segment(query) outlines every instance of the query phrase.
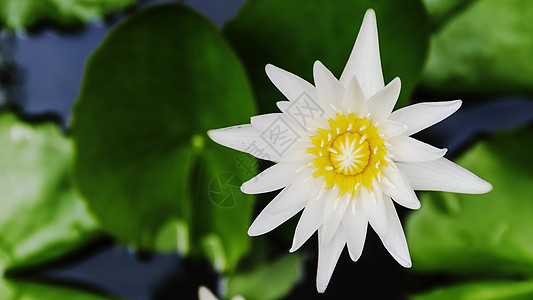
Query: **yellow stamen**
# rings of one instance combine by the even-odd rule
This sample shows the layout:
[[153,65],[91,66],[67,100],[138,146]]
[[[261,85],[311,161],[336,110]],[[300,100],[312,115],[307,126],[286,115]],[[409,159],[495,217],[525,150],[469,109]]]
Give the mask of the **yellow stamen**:
[[338,186],[340,197],[347,193],[357,195],[362,185],[372,194],[372,183],[375,179],[380,183],[383,179],[381,168],[389,165],[390,159],[387,155],[386,142],[368,118],[362,115],[358,117],[353,113],[346,115],[338,113],[334,118],[327,120],[331,128],[317,128],[316,135],[309,138],[313,146],[308,148],[307,152],[316,156],[308,166],[316,169],[312,176],[317,177],[324,176],[325,190]]

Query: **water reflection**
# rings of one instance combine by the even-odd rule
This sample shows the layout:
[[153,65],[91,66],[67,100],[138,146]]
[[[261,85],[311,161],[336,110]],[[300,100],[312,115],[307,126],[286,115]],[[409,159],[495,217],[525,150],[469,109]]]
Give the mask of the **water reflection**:
[[19,92],[19,80],[20,76],[14,56],[14,47],[15,37],[4,32],[5,31],[0,31],[0,106],[4,106],[12,104],[16,102],[20,99]]
[[77,96],[81,83],[85,61],[100,42],[112,25],[108,23],[103,24],[94,22],[75,33],[59,32],[53,29],[47,28],[37,33],[24,36],[17,35],[14,57],[24,73],[24,93],[23,110],[25,114],[34,115],[46,113],[54,113],[59,115],[66,124],[70,120],[71,108]]

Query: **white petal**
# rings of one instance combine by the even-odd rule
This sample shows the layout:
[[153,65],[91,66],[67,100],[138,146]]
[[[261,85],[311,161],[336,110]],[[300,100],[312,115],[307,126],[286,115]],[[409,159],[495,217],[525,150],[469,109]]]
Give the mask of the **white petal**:
[[305,204],[308,200],[317,195],[320,188],[320,183],[316,184],[319,179],[312,179],[305,181],[301,180],[307,176],[304,175],[297,178],[294,184],[286,188],[281,192],[274,198],[283,198],[282,200],[278,201],[276,206],[272,210],[271,214],[276,214],[281,213],[286,210],[290,210],[296,206],[300,206],[303,202]]
[[218,300],[211,291],[207,288],[203,286],[200,286],[198,292],[198,296],[199,300]]
[[294,252],[306,242],[313,234],[319,227],[323,221],[323,213],[326,197],[326,195],[318,198],[314,197],[308,201],[302,214],[297,225],[294,236],[292,246],[289,252]]
[[400,78],[396,77],[386,86],[371,97],[367,102],[368,111],[372,114],[373,121],[380,121],[389,117],[399,96],[401,87],[401,83]]
[[[294,118],[299,122],[297,127],[304,129],[313,128],[322,128],[327,127],[328,123],[324,118],[311,117],[307,115],[305,119],[305,125],[301,118],[305,117],[297,116],[297,114],[303,114],[299,110],[299,108],[292,106],[290,101],[279,101],[275,103],[279,109],[287,116],[291,116],[294,122]],[[309,108],[307,105],[301,108],[310,109],[316,109],[316,107]],[[296,105],[297,102],[293,102],[292,105]],[[317,112],[314,110],[313,114]],[[317,114],[320,115],[320,113]]]
[[381,135],[382,133],[384,139],[388,139],[399,135],[403,133],[407,130],[407,126],[405,124],[398,122],[390,120],[382,120],[377,123],[378,131]]
[[315,118],[309,121],[308,127],[307,128],[312,130],[315,133],[317,128],[328,128],[329,124],[328,119],[333,117],[331,106],[330,109],[324,111],[320,118]]
[[275,161],[280,161],[283,156],[290,155],[299,148],[298,143],[303,142],[305,137],[308,135],[303,128],[290,117],[283,113],[273,113],[251,117],[251,124],[256,131],[260,133],[259,136],[262,142],[266,144],[266,152],[275,154],[278,159]]
[[281,162],[265,170],[250,180],[242,184],[241,189],[242,192],[248,194],[255,194],[264,193],[280,189],[288,185],[292,184],[296,177],[294,172],[303,165],[298,162]]
[[328,216],[324,218],[322,231],[323,233],[322,237],[326,244],[330,240],[337,230],[341,222],[350,201],[351,201],[351,197],[349,194],[345,194],[342,198],[332,199],[327,200],[332,200],[336,202],[333,206],[333,210]]
[[355,201],[361,201],[361,205],[364,212],[370,224],[374,230],[379,235],[386,235],[387,226],[387,222],[383,200],[382,190],[376,190],[369,193],[365,186],[360,191],[359,198]]
[[326,289],[328,285],[335,267],[346,242],[345,234],[342,227],[339,228],[333,237],[328,243],[324,242],[321,237],[323,233],[319,230],[318,238],[319,242],[319,249],[317,273],[316,284],[317,282],[317,291],[322,294]]
[[327,111],[331,110],[330,104],[334,105],[336,108],[340,108],[341,101],[343,97],[344,93],[344,88],[341,84],[335,77],[320,61],[316,61],[314,65],[313,72],[318,100],[320,105]]
[[392,146],[388,147],[389,152],[393,155],[394,161],[403,162],[425,162],[435,160],[442,157],[446,154],[447,150],[446,148],[442,149],[437,148],[433,146],[408,136],[401,135],[390,139],[388,141]]
[[249,153],[258,158],[277,162],[281,159],[281,155],[274,149],[261,137],[261,133],[250,124],[242,125],[210,130],[207,132],[209,137],[215,142],[224,146],[244,152]]
[[390,119],[396,121],[406,124],[408,128],[404,134],[407,135],[411,135],[443,120],[455,112],[461,106],[462,100],[456,100],[454,101],[430,102],[419,103],[405,107],[395,111],[390,115]]
[[361,206],[361,201],[356,201],[352,204],[355,207],[346,209],[342,222],[342,225],[345,233],[347,241],[348,249],[350,256],[353,261],[357,261],[360,257],[363,250],[367,232],[368,222],[366,218],[363,210]]
[[[251,122],[252,126],[262,133],[269,129],[271,127],[280,124],[285,127],[292,129],[299,135],[303,128],[300,126],[290,118],[283,113],[271,113],[269,114],[265,114],[251,117]],[[285,131],[285,128],[280,129]]]
[[382,169],[387,180],[390,180],[395,187],[391,187],[385,184],[382,184],[381,187],[386,194],[390,196],[399,204],[405,207],[412,209],[418,209],[421,205],[414,191],[405,175],[397,168],[395,169],[386,167],[388,168],[382,168]]
[[299,77],[291,73],[270,64],[266,64],[265,70],[267,75],[273,83],[285,96],[288,100],[292,101],[296,100],[304,95],[316,100],[316,94],[315,89],[310,83]]
[[340,78],[340,81],[346,88],[355,76],[360,85],[365,99],[368,99],[384,87],[384,83],[380,58],[377,26],[375,12],[370,8],[366,13],[354,46],[344,70]]
[[384,201],[385,205],[385,209],[387,214],[388,223],[387,236],[379,236],[385,247],[397,262],[404,267],[410,268],[412,265],[409,252],[407,243],[403,229],[395,208],[390,198],[385,197]]
[[399,163],[397,164],[400,169],[407,177],[412,187],[416,190],[431,190],[453,192],[475,194],[480,194],[488,192],[492,189],[492,185],[471,172],[452,162],[445,158],[441,158],[434,161],[419,163]]
[[326,191],[327,195],[324,211],[323,219],[326,220],[333,212],[338,205],[340,201],[340,199],[338,199],[339,190],[337,186],[335,186],[329,190]]
[[346,111],[356,112],[360,114],[367,114],[365,99],[360,86],[356,79],[354,77],[350,83],[347,87],[341,102],[341,108]]
[[289,101],[280,101],[276,102],[277,107],[281,110],[280,111],[284,112],[285,113],[290,105],[292,103]]
[[257,217],[249,228],[248,233],[250,236],[254,236],[261,235],[270,231],[277,227],[286,221],[297,213],[305,207],[305,201],[291,208],[279,213],[275,214],[272,211],[275,206],[284,199],[276,197],[267,205]]
[[259,131],[261,132],[272,125],[275,121],[281,118],[283,118],[283,113],[269,113],[271,114],[267,114],[259,115],[251,117],[251,125]]
[[300,162],[307,163],[317,157],[316,155],[307,152],[307,148],[314,146],[308,143],[303,143],[297,140],[291,147],[284,151],[279,161],[284,162]]

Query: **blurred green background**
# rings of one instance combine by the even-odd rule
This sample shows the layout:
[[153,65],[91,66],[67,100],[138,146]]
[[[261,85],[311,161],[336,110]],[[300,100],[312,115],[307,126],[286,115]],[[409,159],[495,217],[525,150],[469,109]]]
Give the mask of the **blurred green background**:
[[[298,0],[137,1],[133,0],[0,0],[0,247],[0,299],[195,299],[199,285],[205,285],[224,300],[240,294],[247,299],[303,299],[352,297],[390,299],[533,299],[533,161],[530,154],[533,147],[533,1],[523,0],[338,0],[334,1]],[[419,193],[423,205],[417,212],[399,208],[414,266],[409,271],[396,264],[370,230],[361,260],[354,264],[344,252],[325,294],[317,294],[315,287],[317,250],[315,237],[296,253],[288,254],[296,222],[292,220],[267,235],[252,238],[245,234],[254,217],[277,193],[253,196],[240,193],[240,184],[271,164],[214,144],[205,133],[209,129],[247,123],[252,115],[276,112],[275,102],[284,99],[264,74],[264,64],[272,63],[312,81],[312,63],[319,59],[339,77],[351,50],[366,9],[376,10],[385,82],[399,75],[403,88],[397,108],[416,102],[463,99],[463,108],[448,119],[415,137],[450,150],[447,156],[493,184],[495,189],[487,195],[467,195],[436,192]]]

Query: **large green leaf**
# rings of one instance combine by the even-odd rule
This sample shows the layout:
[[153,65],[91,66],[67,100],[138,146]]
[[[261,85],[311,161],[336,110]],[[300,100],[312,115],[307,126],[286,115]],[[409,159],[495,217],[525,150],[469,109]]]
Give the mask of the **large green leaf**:
[[247,299],[267,300],[274,299],[279,299],[286,295],[301,278],[302,274],[303,256],[296,254],[288,254],[278,259],[272,263],[260,265],[255,268],[251,272],[235,275],[228,278],[228,292],[229,296],[235,296],[239,295]]
[[529,128],[511,133],[501,133],[477,144],[456,161],[493,184],[494,190],[485,195],[473,195],[431,192],[424,193],[421,198],[423,204],[421,209],[411,214],[406,225],[406,232],[411,252],[414,270],[429,272],[469,273],[478,272],[501,275],[518,273],[530,276],[533,272],[533,205],[531,196],[533,177],[533,160],[530,159],[533,146],[533,131]]
[[10,280],[2,280],[0,283],[0,298],[7,300],[53,300],[64,299],[87,300],[95,300],[118,299],[115,297],[101,295],[87,291],[71,287],[67,287],[50,284],[46,284],[28,281]]
[[88,213],[84,203],[74,192],[71,177],[71,142],[61,132],[57,125],[52,123],[44,123],[33,126],[21,121],[14,114],[3,112],[0,116],[0,261],[0,273],[7,269],[25,268],[59,257],[94,238],[97,233],[97,226],[94,220]]
[[137,0],[93,0],[89,1],[85,0],[2,0],[0,3],[0,26],[5,26],[10,29],[18,29],[30,26],[40,21],[52,21],[58,24],[65,25],[74,24],[87,21],[92,19],[101,18],[106,14],[133,4]]
[[303,0],[288,1],[282,0],[250,0],[242,7],[237,17],[225,25],[224,32],[245,63],[251,78],[260,109],[264,112],[276,111],[275,102],[284,98],[270,82],[264,72],[264,67],[268,62],[294,73],[311,82],[314,60],[321,60],[338,78],[347,62],[366,10],[371,7],[376,11],[379,33],[384,76],[386,83],[398,75],[402,81],[402,92],[398,106],[404,106],[410,98],[411,93],[418,80],[425,60],[428,43],[429,22],[422,5],[418,0],[397,1],[393,0],[369,0],[359,1],[347,0],[337,1]]
[[411,297],[412,300],[446,300],[450,299],[459,300],[528,300],[533,298],[533,282],[531,281],[494,280],[487,280],[489,281],[484,281],[465,283],[449,287],[440,288],[423,294],[417,295]]
[[424,72],[423,85],[427,88],[443,94],[454,95],[464,95],[493,96],[497,94],[514,93],[533,93],[533,62],[531,58],[533,50],[533,1],[524,0],[477,0],[445,23],[432,39],[429,54],[428,64]]
[[252,214],[252,196],[243,195],[237,187],[251,177],[255,171],[255,161],[248,156],[217,145],[207,139],[206,130],[249,122],[249,117],[256,113],[250,87],[242,66],[215,26],[190,8],[176,4],[166,4],[152,7],[133,15],[114,28],[92,55],[87,63],[81,91],[74,110],[73,133],[77,150],[76,167],[77,184],[104,228],[121,242],[135,247],[149,249],[190,251],[194,254],[203,253],[212,258],[219,269],[232,269],[250,246],[246,233]]

